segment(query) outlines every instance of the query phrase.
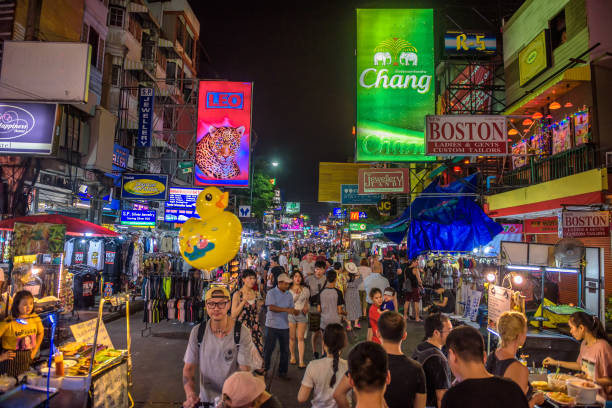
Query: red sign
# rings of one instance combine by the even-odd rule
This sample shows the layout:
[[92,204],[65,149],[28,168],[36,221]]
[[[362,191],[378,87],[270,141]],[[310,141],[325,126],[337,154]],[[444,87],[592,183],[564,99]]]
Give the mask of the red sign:
[[396,193],[410,193],[410,176],[408,168],[395,168],[391,169],[359,169],[358,178],[358,194],[383,193],[389,194]]
[[592,211],[588,212],[572,211],[564,211],[562,214],[562,228],[563,238],[597,237],[606,237],[610,235],[610,217],[608,211]]
[[[492,99],[492,91],[486,89],[493,84],[494,74],[494,69],[493,65],[481,65],[469,64],[465,68],[451,83],[452,93],[448,89],[445,93],[443,100],[447,100],[450,94],[450,106],[443,106],[443,113],[449,113],[454,112],[458,114],[480,112],[490,112]],[[475,85],[482,89],[473,89]]]
[[495,156],[508,154],[508,143],[506,127],[506,117],[499,115],[427,115],[426,120],[426,154],[437,156],[468,156],[472,155]]
[[353,221],[358,221],[359,219],[359,212],[357,211],[354,211],[350,212],[350,220]]
[[531,219],[526,219],[524,222],[524,229],[526,234],[558,234],[558,217],[541,217],[543,218]]

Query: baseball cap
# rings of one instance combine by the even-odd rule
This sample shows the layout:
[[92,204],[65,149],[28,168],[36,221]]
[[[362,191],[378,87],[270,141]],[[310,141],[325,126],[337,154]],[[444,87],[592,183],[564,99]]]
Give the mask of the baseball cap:
[[283,282],[292,283],[293,281],[286,273],[282,273],[278,275],[277,281],[279,282]]
[[245,406],[257,399],[265,390],[265,383],[251,374],[250,372],[240,371],[234,373],[226,379],[223,385],[222,394],[226,395],[231,401],[231,405],[239,407]]
[[[205,297],[205,301],[206,301],[212,298],[230,298],[230,294],[228,290],[225,286],[218,285],[218,286],[214,285],[216,286],[211,286],[206,293]],[[218,293],[222,291],[222,294]]]

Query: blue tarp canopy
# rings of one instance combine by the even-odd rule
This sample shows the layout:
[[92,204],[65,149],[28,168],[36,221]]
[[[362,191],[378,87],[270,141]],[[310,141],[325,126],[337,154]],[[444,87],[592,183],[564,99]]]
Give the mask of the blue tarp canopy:
[[493,237],[502,231],[502,227],[487,216],[475,201],[475,197],[471,195],[477,193],[477,184],[478,172],[463,179],[456,181],[445,187],[439,184],[439,179],[434,180],[412,203],[399,218],[380,228],[384,235],[389,239],[399,244],[408,231],[408,256],[412,258],[424,251],[471,251],[477,247],[485,245],[491,241]]

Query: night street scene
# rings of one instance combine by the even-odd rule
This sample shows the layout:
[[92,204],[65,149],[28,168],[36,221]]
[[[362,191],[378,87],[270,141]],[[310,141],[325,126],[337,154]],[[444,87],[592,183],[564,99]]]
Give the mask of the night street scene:
[[297,2],[235,2],[199,0],[0,0],[0,408],[612,408],[612,0],[356,0]]

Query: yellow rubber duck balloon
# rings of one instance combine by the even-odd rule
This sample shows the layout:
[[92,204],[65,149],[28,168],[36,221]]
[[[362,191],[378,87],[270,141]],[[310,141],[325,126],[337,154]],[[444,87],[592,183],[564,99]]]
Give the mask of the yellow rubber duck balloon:
[[233,213],[224,211],[228,204],[229,194],[214,187],[208,187],[199,194],[196,203],[196,211],[202,219],[190,218],[184,223],[179,233],[179,246],[181,255],[188,264],[197,269],[213,269],[225,264],[234,258],[240,247],[241,242],[242,226],[239,220]]

